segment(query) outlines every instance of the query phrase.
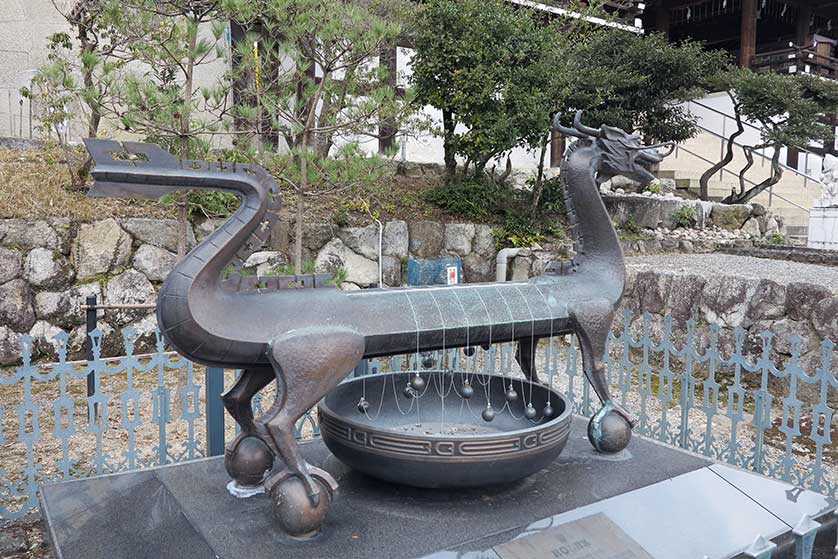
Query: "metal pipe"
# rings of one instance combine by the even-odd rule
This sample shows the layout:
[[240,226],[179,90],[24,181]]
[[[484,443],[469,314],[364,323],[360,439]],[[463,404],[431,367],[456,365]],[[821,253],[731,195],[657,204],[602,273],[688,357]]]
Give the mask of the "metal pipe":
[[93,310],[107,310],[130,309],[154,309],[158,306],[156,304],[95,304],[95,302],[92,304],[89,303],[81,305],[81,309],[86,311]]
[[383,279],[383,230],[384,226],[380,220],[376,218],[375,220],[378,224],[379,228],[378,258],[378,288],[384,288]]
[[496,258],[496,282],[505,282],[506,280],[508,263],[509,259],[513,258],[518,255],[522,248],[504,248],[499,251]]
[[225,450],[224,407],[221,396],[224,391],[224,368],[209,368],[205,372],[205,393],[206,403],[205,412],[206,418],[207,456],[218,456],[223,455]]
[[[86,298],[86,331],[86,335],[84,345],[84,351],[86,360],[89,366],[94,361],[93,345],[91,335],[97,328],[97,296],[93,295]],[[88,399],[88,415],[93,417],[95,421],[98,417],[98,403],[94,403],[91,408],[90,400],[95,394],[96,383],[95,378],[95,371],[91,371],[86,378],[86,392]]]
[[803,185],[805,189],[807,186],[808,181],[809,165],[809,154],[810,153],[806,152],[804,158],[804,183]]

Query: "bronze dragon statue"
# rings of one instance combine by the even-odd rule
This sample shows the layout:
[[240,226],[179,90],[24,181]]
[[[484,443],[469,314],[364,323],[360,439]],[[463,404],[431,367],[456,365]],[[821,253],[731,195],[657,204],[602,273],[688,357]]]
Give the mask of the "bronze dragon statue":
[[[243,200],[235,213],[177,264],[159,291],[157,323],[168,344],[193,361],[209,366],[242,369],[238,382],[223,395],[224,406],[241,427],[241,434],[227,446],[227,464],[230,474],[244,484],[263,483],[274,499],[294,500],[298,522],[285,530],[299,535],[320,525],[337,485],[329,474],[304,462],[295,438],[295,422],[340,382],[365,358],[512,341],[519,342],[517,358],[528,378],[538,380],[532,359],[539,338],[575,332],[581,347],[584,372],[603,405],[588,425],[591,442],[599,451],[616,452],[628,445],[634,418],[611,399],[603,362],[609,328],[624,290],[625,274],[622,250],[599,193],[598,183],[617,174],[645,182],[653,178],[646,167],[665,158],[637,136],[605,125],[598,129],[583,125],[578,113],[571,129],[554,123],[563,134],[580,138],[568,150],[560,167],[576,254],[571,261],[551,264],[544,275],[522,282],[345,291],[333,289],[273,289],[223,278],[229,263],[246,258],[252,244],[262,244],[268,210],[280,203],[277,185],[267,172],[255,165],[181,161],[153,144],[90,139],[85,143],[94,160],[92,196],[111,196],[157,198],[179,189],[209,189],[233,192]],[[254,419],[251,398],[274,379],[277,383],[277,398],[264,416]],[[279,472],[270,473],[276,456],[284,463]]]

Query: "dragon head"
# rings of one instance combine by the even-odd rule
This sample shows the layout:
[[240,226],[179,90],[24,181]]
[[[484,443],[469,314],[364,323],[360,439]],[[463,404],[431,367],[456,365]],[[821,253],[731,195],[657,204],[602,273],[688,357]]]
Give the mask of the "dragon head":
[[[591,141],[593,146],[599,151],[596,168],[598,181],[602,182],[618,175],[647,184],[656,177],[646,167],[660,162],[674,150],[676,144],[669,142],[645,146],[641,141],[640,135],[628,133],[619,128],[603,125],[598,129],[586,126],[581,121],[581,110],[575,114],[573,128],[561,126],[558,114],[554,120],[554,126],[561,134]],[[657,151],[658,147],[668,146],[669,150],[662,154]]]

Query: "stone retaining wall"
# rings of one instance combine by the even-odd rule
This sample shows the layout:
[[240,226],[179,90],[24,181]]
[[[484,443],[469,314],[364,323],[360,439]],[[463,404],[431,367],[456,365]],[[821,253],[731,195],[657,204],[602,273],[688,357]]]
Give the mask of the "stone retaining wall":
[[720,248],[721,252],[743,256],[749,256],[779,260],[783,260],[832,266],[838,266],[838,251],[789,246],[740,246]]
[[[80,358],[85,338],[85,315],[81,308],[88,296],[96,295],[99,301],[111,304],[152,304],[156,302],[157,288],[176,262],[177,221],[137,218],[115,219],[111,218],[91,223],[74,223],[67,219],[31,221],[20,219],[0,219],[0,364],[15,363],[19,354],[19,334],[26,333],[33,337],[34,355],[55,357],[53,337],[63,330],[70,334],[67,344],[69,357]],[[100,313],[99,327],[103,335],[102,356],[119,354],[123,351],[121,329],[128,325],[147,332],[156,325],[152,310],[122,310]],[[147,336],[139,340],[138,349],[148,348],[154,341]],[[190,229],[189,245],[193,247],[196,241]]]
[[[740,326],[745,332],[743,352],[755,361],[762,353],[761,332],[767,331],[773,334],[770,358],[779,368],[788,363],[794,350],[795,339],[799,340],[800,367],[810,375],[822,364],[821,342],[827,339],[838,341],[838,295],[821,286],[800,282],[783,284],[767,279],[753,279],[729,275],[676,273],[634,267],[629,263],[627,284],[623,303],[614,325],[615,333],[624,328],[622,309],[629,309],[632,313],[630,330],[637,339],[643,332],[643,313],[650,313],[649,332],[653,340],[661,340],[664,327],[664,315],[672,315],[674,338],[683,340],[687,321],[693,319],[696,325],[697,347],[705,348],[709,345],[711,323],[719,325],[718,348],[725,357],[731,355],[735,347],[735,329]],[[832,356],[833,369],[838,373],[838,356]],[[819,390],[809,385],[800,389]]]
[[636,240],[624,239],[620,241],[623,250],[626,255],[634,255],[678,252],[687,253],[704,253],[720,251],[733,253],[740,248],[746,251],[755,247],[755,240],[740,238],[728,240],[717,240],[706,238],[700,238],[691,240],[672,236],[667,236],[660,239],[653,238]]
[[[73,359],[81,357],[85,338],[85,315],[81,308],[87,296],[96,295],[101,304],[154,304],[161,284],[176,263],[177,221],[136,218],[115,219],[111,218],[90,223],[74,223],[67,219],[31,221],[19,219],[0,219],[0,366],[15,363],[19,355],[19,335],[26,333],[33,337],[34,355],[44,358],[55,358],[54,336],[63,330],[69,332],[68,355]],[[496,250],[492,227],[483,224],[390,221],[383,225],[383,278],[387,286],[403,285],[407,257],[429,258],[455,256],[462,258],[464,281],[494,281]],[[315,261],[317,272],[334,272],[341,267],[346,273],[345,289],[356,289],[378,284],[378,226],[339,228],[326,224],[311,224],[304,230],[304,256]],[[118,355],[123,353],[121,329],[129,326],[145,332],[155,326],[154,312],[149,310],[109,310],[99,314],[99,327],[103,335],[102,356]],[[276,267],[287,261],[287,253],[272,249],[273,239],[265,249],[252,255],[246,263],[245,273],[268,275],[276,273]],[[528,250],[510,268],[520,277],[527,277],[537,258]],[[202,223],[189,231],[189,248],[210,233],[222,220]],[[156,341],[148,334],[137,341],[136,352],[148,350]],[[552,257],[543,252],[542,260]]]
[[[89,223],[74,223],[66,219],[31,221],[16,219],[0,220],[0,365],[15,363],[19,354],[18,336],[23,332],[32,336],[36,355],[47,359],[55,356],[53,337],[62,330],[69,332],[68,353],[71,358],[80,358],[85,337],[84,314],[80,307],[91,294],[106,304],[155,304],[158,288],[176,262],[177,224],[174,220],[135,218],[115,219],[111,218]],[[493,227],[484,224],[389,221],[383,227],[383,276],[386,286],[403,285],[407,257],[427,258],[454,256],[461,257],[465,282],[494,281],[496,252]],[[304,256],[314,261],[318,272],[346,271],[346,289],[366,288],[378,283],[378,225],[342,229],[329,224],[310,224],[304,231]],[[117,355],[123,352],[121,330],[128,325],[144,332],[156,325],[152,310],[110,310],[100,314],[99,327],[103,335],[102,355]],[[639,292],[630,291],[626,304],[656,313],[673,311],[676,318],[683,318],[683,303],[674,303],[677,295],[668,296],[673,279],[656,279],[657,288],[645,287],[651,280],[644,274]],[[524,250],[508,264],[508,279],[523,279],[542,273],[547,262],[571,257],[570,241],[542,250]],[[286,262],[292,239],[276,233],[265,250],[256,253],[246,262],[245,273],[274,275],[277,267]],[[664,237],[640,241],[622,241],[626,252],[713,251],[719,244]],[[793,319],[778,326],[805,333],[813,344],[820,339],[815,323]],[[220,221],[207,221],[189,231],[189,247],[213,231]],[[148,349],[155,341],[148,335],[138,340],[137,351]],[[736,292],[749,299],[752,287],[740,287]],[[672,305],[659,308],[648,301],[658,299]],[[691,293],[702,290],[705,283],[688,286]],[[741,309],[712,316],[739,316]],[[785,315],[752,319],[780,321]],[[824,317],[818,323],[823,333],[829,321]],[[752,241],[736,239],[737,247]],[[697,318],[712,321],[705,313]]]
[[785,234],[785,226],[782,217],[758,204],[724,204],[679,198],[672,195],[624,194],[609,192],[603,192],[603,199],[613,221],[619,228],[629,222],[646,229],[676,229],[675,213],[684,208],[693,208],[697,221],[697,226],[702,229],[712,227],[726,231],[739,232],[753,238],[771,235],[775,233]]

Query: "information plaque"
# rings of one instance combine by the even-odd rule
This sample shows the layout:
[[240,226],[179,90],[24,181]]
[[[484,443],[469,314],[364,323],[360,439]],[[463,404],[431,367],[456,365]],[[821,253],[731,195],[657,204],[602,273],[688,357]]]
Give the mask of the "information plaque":
[[498,545],[493,548],[501,559],[654,559],[643,548],[602,512],[573,521]]

